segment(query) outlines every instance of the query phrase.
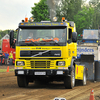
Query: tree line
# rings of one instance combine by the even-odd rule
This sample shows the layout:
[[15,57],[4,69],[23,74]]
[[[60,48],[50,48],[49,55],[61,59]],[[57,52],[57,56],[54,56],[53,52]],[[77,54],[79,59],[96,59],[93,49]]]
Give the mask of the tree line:
[[[57,9],[52,9],[54,13],[55,11],[56,17],[57,17],[59,22],[60,22],[62,17],[64,17],[69,21],[74,21],[76,23],[76,27],[77,33],[81,35],[84,29],[98,29],[98,28],[100,25],[100,0],[90,0],[87,4],[87,0],[59,0],[59,3],[55,2],[55,8]],[[50,18],[50,9],[47,3],[47,0],[41,0],[40,2],[36,4],[35,2],[35,7],[32,7],[32,11],[31,12],[36,22],[43,20],[53,20],[51,19]],[[55,0],[49,0],[52,2],[57,1]]]
[[[87,2],[86,4],[87,0],[59,0],[59,2],[56,1],[58,0],[49,0],[52,2],[51,5],[54,5],[50,9],[50,7],[48,3],[47,2],[48,0],[40,0],[39,2],[34,4],[36,6],[32,7],[31,6],[31,11],[32,17],[33,17],[35,22],[45,21],[43,20],[50,21],[48,20],[52,21],[51,16],[50,18],[51,14],[51,11],[55,13],[53,14],[57,16],[55,17],[57,17],[59,22],[60,22],[62,17],[64,17],[69,21],[74,21],[76,23],[76,27],[77,33],[81,35],[84,29],[98,29],[98,28],[100,25],[100,0],[90,0],[88,4]],[[0,30],[0,39],[4,36],[6,35],[4,34],[9,34],[9,31],[11,30],[3,30],[5,31]],[[16,38],[17,34],[16,32],[15,34],[15,38]],[[53,8],[54,8],[56,9],[52,9]],[[57,2],[54,2],[55,1]]]
[[[2,39],[6,34],[10,35],[10,31],[12,30],[7,29],[9,30],[0,30],[0,39]],[[15,40],[17,37],[17,33],[18,32],[14,31],[14,36]]]

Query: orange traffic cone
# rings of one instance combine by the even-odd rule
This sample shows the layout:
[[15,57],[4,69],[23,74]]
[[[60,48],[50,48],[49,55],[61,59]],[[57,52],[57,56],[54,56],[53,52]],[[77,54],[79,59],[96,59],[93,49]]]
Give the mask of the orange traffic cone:
[[94,97],[94,91],[95,90],[91,89],[90,98],[89,100],[95,100]]
[[7,72],[9,72],[9,65],[7,68]]

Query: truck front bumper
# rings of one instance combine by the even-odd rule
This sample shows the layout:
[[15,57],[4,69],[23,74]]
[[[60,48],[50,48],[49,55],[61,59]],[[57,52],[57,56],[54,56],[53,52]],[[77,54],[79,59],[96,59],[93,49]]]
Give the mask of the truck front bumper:
[[54,76],[58,75],[65,76],[69,76],[69,70],[61,69],[57,70],[59,69],[55,70],[54,69],[46,70],[37,70],[23,69],[15,69],[15,76],[19,76],[23,75],[28,76],[40,76],[38,75],[47,76]]

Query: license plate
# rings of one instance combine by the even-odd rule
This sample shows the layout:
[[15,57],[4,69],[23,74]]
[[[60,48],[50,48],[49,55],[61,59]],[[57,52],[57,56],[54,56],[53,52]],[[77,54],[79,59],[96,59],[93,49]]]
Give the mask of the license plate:
[[46,75],[46,72],[35,72],[35,75]]
[[18,74],[24,74],[24,71],[18,71]]
[[57,71],[57,74],[63,74],[63,71]]

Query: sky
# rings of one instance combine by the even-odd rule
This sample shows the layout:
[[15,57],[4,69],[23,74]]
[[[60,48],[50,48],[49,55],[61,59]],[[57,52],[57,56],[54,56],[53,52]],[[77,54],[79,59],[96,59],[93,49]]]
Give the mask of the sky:
[[34,7],[34,3],[37,3],[41,0],[0,0],[0,30],[4,30],[11,29],[16,30],[18,28],[18,24],[22,21],[21,20],[25,19],[25,16],[29,18],[30,17],[32,16],[31,11],[32,10],[31,7]]
[[31,11],[32,10],[31,7],[34,7],[34,3],[37,3],[41,0],[0,0],[0,30],[4,30],[11,29],[16,30],[18,28],[18,24],[22,21],[21,20],[25,19],[25,17],[29,17],[28,18],[32,16]]

